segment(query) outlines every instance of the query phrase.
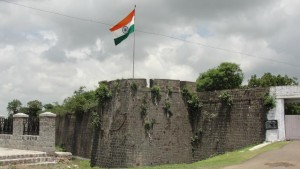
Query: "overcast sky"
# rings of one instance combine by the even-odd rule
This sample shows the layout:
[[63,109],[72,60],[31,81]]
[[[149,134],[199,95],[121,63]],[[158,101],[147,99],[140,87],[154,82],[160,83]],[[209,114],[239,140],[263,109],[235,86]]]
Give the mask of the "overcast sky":
[[[33,100],[41,100],[43,104],[57,101],[62,104],[63,99],[71,95],[81,86],[85,86],[89,89],[95,89],[98,81],[119,79],[132,77],[132,61],[133,35],[116,47],[108,25],[113,25],[128,14],[137,4],[135,25],[136,31],[135,78],[144,78],[177,79],[187,81],[195,81],[200,73],[217,66],[222,62],[234,62],[240,65],[245,75],[244,84],[253,73],[259,76],[266,72],[300,78],[299,48],[300,40],[300,0],[253,0],[249,1],[233,0],[147,0],[83,0],[7,0],[11,2],[35,8],[93,21],[75,19],[31,9],[0,1],[0,115],[7,115],[6,104],[14,99],[18,99],[26,106],[27,102]],[[160,34],[165,36],[158,36],[152,34]],[[184,41],[174,39],[174,38],[184,39]],[[164,37],[169,35],[173,38]]]

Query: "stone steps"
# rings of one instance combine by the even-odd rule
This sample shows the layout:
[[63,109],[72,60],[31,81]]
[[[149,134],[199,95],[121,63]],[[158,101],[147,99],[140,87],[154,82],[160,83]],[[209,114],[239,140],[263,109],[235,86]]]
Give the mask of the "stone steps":
[[43,164],[47,165],[51,164],[55,164],[56,162],[54,157],[47,156],[47,154],[42,152],[40,153],[28,154],[14,155],[0,156],[0,166],[15,165],[43,165]]
[[0,156],[0,160],[11,159],[24,158],[39,157],[47,157],[47,154],[44,152],[38,152],[36,153],[32,153],[22,154],[18,154],[2,155]]

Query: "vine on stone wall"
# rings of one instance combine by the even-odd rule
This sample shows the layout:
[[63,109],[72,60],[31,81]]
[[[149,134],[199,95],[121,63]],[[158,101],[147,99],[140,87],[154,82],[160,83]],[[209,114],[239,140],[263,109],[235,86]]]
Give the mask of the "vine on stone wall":
[[172,97],[173,90],[169,87],[168,86],[166,90],[167,96],[167,98]]
[[151,132],[153,129],[153,127],[155,123],[155,119],[148,120],[150,119],[146,118],[144,120],[144,127],[145,133],[148,137],[150,140],[151,143],[152,137],[151,136]]
[[200,101],[199,97],[194,93],[194,95],[193,93],[188,101],[187,99],[188,106],[190,111],[195,113],[200,111],[203,105]]
[[138,87],[135,81],[132,81],[130,84],[131,91],[133,96],[136,94]]
[[145,132],[148,134],[150,130],[154,129],[153,128],[154,122],[155,124],[155,119],[149,120],[150,119],[145,119],[144,126]]
[[181,93],[183,97],[185,102],[186,102],[190,99],[192,94],[191,93],[187,88],[185,85],[182,89]]
[[149,120],[148,114],[147,113],[148,109],[147,102],[148,104],[147,100],[148,96],[149,95],[145,94],[142,99],[142,103],[140,107],[140,114],[141,118],[143,121],[144,128],[145,132],[145,135],[150,139],[150,143],[152,139],[151,134],[151,130],[152,130],[155,123],[155,119]]
[[266,110],[270,110],[276,107],[276,102],[274,97],[269,95],[270,94],[266,94],[263,99],[263,102],[264,106],[268,109]]
[[98,112],[95,112],[91,113],[91,120],[92,118],[91,126],[92,124],[95,128],[99,128],[101,125],[101,115],[103,110],[105,106],[110,100],[112,98],[112,94],[111,90],[109,90],[108,86],[104,83],[99,82],[99,87],[95,90],[95,94],[98,101],[98,105],[100,109]]
[[195,154],[195,152],[197,148],[201,142],[201,141],[203,134],[203,130],[202,128],[198,128],[198,129],[191,138],[192,152],[192,156],[196,155]]
[[191,138],[191,142],[192,146],[197,146],[199,144],[202,137],[203,132],[202,128],[198,128],[198,130],[193,134],[195,135]]
[[171,102],[170,101],[166,99],[163,105],[164,112],[167,118],[171,117],[173,114],[171,111]]
[[189,117],[190,122],[192,127],[193,136],[191,138],[192,152],[193,156],[196,149],[196,148],[200,142],[203,134],[202,128],[198,128],[197,130],[198,123],[200,119],[201,115],[201,110],[203,105],[200,101],[199,97],[198,97],[197,93],[191,93],[185,85],[182,89],[181,94],[182,92],[182,96],[188,107]]
[[113,89],[114,95],[115,93],[120,91],[120,81],[122,80],[118,79],[114,81],[113,84]]
[[99,128],[101,125],[101,120],[100,116],[97,112],[93,112],[92,111],[91,115],[90,119],[91,117],[90,125],[96,128]]
[[203,105],[200,101],[199,96],[198,98],[197,93],[192,93],[188,90],[186,86],[184,86],[181,92],[184,100],[186,103],[188,107],[189,117],[190,122],[192,127],[192,130],[195,131],[197,124],[201,115],[201,110]]
[[200,101],[200,100],[196,93],[192,93],[185,87],[183,87],[182,92],[181,92],[184,99],[188,106],[188,109],[192,119],[193,119],[197,118],[199,114],[201,111],[201,109],[203,105]]
[[147,95],[144,95],[143,100],[142,98],[142,103],[140,107],[140,111],[141,119],[145,119],[145,118],[147,115],[147,107],[148,109],[147,104]]
[[112,97],[112,93],[109,89],[107,85],[105,83],[101,83],[100,81],[99,86],[96,90],[95,92],[96,92],[95,94],[98,100],[98,103],[102,106],[104,106]]
[[155,105],[158,105],[159,100],[160,102],[161,96],[160,91],[160,87],[156,85],[154,85],[151,89],[151,96],[152,100]]
[[219,96],[219,97],[222,103],[223,104],[228,105],[226,106],[231,107],[233,104],[233,100],[231,95],[226,91],[222,92]]
[[181,92],[183,97],[185,101],[188,105],[188,107],[189,111],[194,112],[200,111],[203,105],[202,104],[200,101],[200,100],[196,93],[192,93],[186,88],[188,87],[183,87],[182,92]]
[[218,116],[218,113],[217,112],[213,113],[215,112],[209,112],[205,111],[201,114],[203,114],[203,120],[205,121],[206,120],[210,122],[210,121]]

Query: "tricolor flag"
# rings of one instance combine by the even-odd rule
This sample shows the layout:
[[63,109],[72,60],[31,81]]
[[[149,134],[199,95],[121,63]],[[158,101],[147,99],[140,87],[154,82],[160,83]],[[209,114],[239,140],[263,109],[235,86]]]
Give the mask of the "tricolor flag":
[[117,24],[111,28],[110,29],[111,32],[113,33],[115,45],[117,45],[127,38],[129,35],[130,34],[134,32],[134,23],[135,11],[134,9],[131,13]]

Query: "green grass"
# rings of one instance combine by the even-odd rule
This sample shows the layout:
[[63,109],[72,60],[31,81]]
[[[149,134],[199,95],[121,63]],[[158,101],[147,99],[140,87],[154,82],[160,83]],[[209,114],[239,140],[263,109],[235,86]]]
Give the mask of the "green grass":
[[[248,151],[252,146],[248,147],[232,152],[230,152],[220,155],[204,160],[190,164],[174,164],[164,165],[149,167],[142,167],[128,168],[131,169],[216,169],[221,168],[227,166],[239,164],[245,161],[254,157],[255,156],[265,152],[274,150],[279,149],[288,143],[289,142],[275,142],[260,149],[252,151]],[[53,166],[49,166],[45,168],[41,166],[37,167],[30,167],[30,169],[68,169],[66,168],[75,169],[102,169],[98,167],[91,168],[88,160],[81,160],[77,159],[69,162],[63,163],[58,164]]]
[[90,163],[89,160],[82,160],[76,159],[75,161],[74,159],[74,164],[79,166],[78,167],[78,168],[82,169],[102,169],[98,167],[94,167],[92,168],[90,167]]
[[252,147],[248,147],[232,152],[230,152],[220,155],[204,160],[190,164],[179,164],[165,165],[150,167],[139,167],[137,168],[144,169],[195,169],[215,169],[227,166],[239,164],[245,161],[254,157],[255,156],[265,152],[274,150],[279,149],[288,143],[289,142],[276,142],[257,150],[251,151],[248,150]]
[[66,152],[66,148],[62,146],[55,146],[55,151],[62,152]]

